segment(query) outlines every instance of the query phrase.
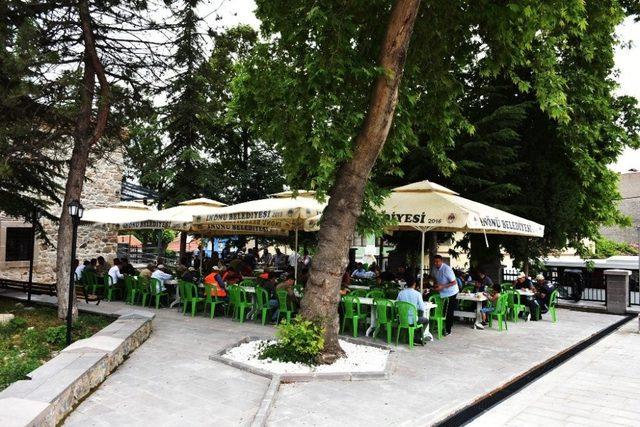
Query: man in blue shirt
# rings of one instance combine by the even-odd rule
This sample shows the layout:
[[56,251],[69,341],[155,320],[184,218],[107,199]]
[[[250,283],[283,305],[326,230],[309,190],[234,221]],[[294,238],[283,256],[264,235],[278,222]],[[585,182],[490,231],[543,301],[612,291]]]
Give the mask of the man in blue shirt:
[[443,262],[442,256],[438,255],[434,255],[434,278],[436,282],[434,290],[438,292],[443,301],[444,307],[443,311],[446,313],[445,330],[444,334],[445,336],[450,334],[454,319],[454,312],[457,308],[457,295],[459,291],[455,275],[451,267]]
[[[409,302],[416,307],[418,316],[417,323],[424,325],[420,334],[416,328],[416,334],[415,339],[418,344],[424,345],[425,340],[424,336],[428,328],[428,319],[424,317],[425,305],[420,292],[415,289],[416,283],[415,278],[410,278],[406,284],[406,288],[399,292],[397,297],[397,301]],[[410,324],[414,322],[412,311],[410,312],[408,320]]]

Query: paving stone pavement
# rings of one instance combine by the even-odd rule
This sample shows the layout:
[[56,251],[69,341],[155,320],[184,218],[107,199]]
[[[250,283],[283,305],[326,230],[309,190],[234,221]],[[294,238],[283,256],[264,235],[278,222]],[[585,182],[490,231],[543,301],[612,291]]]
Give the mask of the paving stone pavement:
[[[347,423],[351,426],[377,425],[424,426],[444,418],[565,349],[621,319],[617,316],[559,309],[559,323],[554,324],[549,321],[509,324],[509,331],[474,330],[467,324],[457,323],[451,336],[410,350],[404,345],[397,347],[395,365],[388,380],[353,381],[315,381],[308,383],[281,384],[267,424],[273,426],[306,425],[329,426]],[[245,336],[273,334],[274,329],[251,322],[240,324],[225,318],[191,317],[180,314],[175,310],[162,309],[157,311],[152,336],[139,348],[65,420],[64,426],[147,426],[202,425],[233,426],[250,424],[270,380],[209,360],[209,356]],[[102,302],[97,310],[106,313],[121,310],[125,304]],[[610,401],[633,398],[608,389]],[[571,394],[570,404],[579,409],[580,399]],[[626,375],[628,365],[613,372],[618,376]],[[640,381],[637,377],[630,377],[635,387]]]
[[640,426],[640,334],[638,334],[638,322],[634,320],[566,362],[475,419],[470,425],[479,427],[500,425],[509,426],[532,426],[536,425],[573,426]]
[[456,324],[450,336],[411,350],[404,346],[398,347],[397,364],[389,380],[344,382],[318,381],[307,383],[282,384],[267,424],[271,426],[330,426],[346,423],[350,426],[385,426],[389,425],[410,426],[426,426],[441,420],[570,346],[621,319],[620,316],[564,310],[559,310],[559,321],[556,325],[550,321],[509,323],[509,331],[499,332],[495,329],[475,330],[464,324]]
[[[192,317],[180,315],[176,310],[160,309],[156,313],[151,337],[125,361],[97,390],[81,403],[65,421],[63,426],[166,426],[203,425],[236,426],[250,424],[269,384],[270,380],[209,360],[209,356],[217,350],[234,343],[245,335],[271,335],[274,330],[251,322],[241,325],[224,318]],[[105,303],[105,306],[117,306],[121,303]]]

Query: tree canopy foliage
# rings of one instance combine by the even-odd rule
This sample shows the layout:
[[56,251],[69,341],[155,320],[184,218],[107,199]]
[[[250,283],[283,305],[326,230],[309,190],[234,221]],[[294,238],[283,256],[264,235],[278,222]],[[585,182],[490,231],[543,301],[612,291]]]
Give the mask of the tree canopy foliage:
[[[173,59],[173,67],[176,71],[175,76],[162,93],[168,98],[168,105],[134,126],[128,152],[133,165],[132,172],[139,176],[141,183],[157,190],[167,204],[172,205],[184,200],[202,195],[228,203],[236,203],[260,198],[281,190],[284,180],[280,171],[281,163],[279,154],[268,144],[257,136],[244,116],[230,114],[231,86],[237,63],[250,54],[257,39],[257,32],[248,26],[240,26],[203,35],[199,31],[199,19],[195,12],[185,13],[180,26],[184,31]],[[214,44],[209,57],[205,53],[205,37]]]
[[[424,2],[421,6],[405,68],[405,74],[392,130],[374,171],[374,184],[367,189],[367,201],[375,202],[381,186],[392,186],[427,178],[452,187],[466,197],[502,208],[547,225],[545,238],[525,245],[521,239],[500,239],[510,252],[521,258],[579,242],[581,238],[596,236],[598,225],[625,222],[616,209],[616,175],[607,168],[627,146],[638,147],[638,112],[635,99],[615,96],[614,66],[615,28],[627,15],[637,12],[630,3],[539,0],[513,3],[450,1]],[[362,123],[372,78],[383,70],[376,69],[376,54],[390,5],[387,1],[337,3],[300,1],[258,1],[257,13],[267,42],[259,44],[234,83],[236,110],[253,116],[255,129],[283,153],[288,182],[295,187],[330,191],[338,166],[352,155],[352,142]],[[363,225],[378,226],[365,206]]]

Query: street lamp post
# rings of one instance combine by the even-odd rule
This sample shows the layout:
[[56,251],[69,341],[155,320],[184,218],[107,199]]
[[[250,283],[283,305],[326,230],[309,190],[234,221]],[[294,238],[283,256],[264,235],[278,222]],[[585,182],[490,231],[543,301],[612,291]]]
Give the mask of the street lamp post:
[[29,261],[29,268],[28,291],[28,302],[31,302],[32,289],[33,277],[33,270],[35,246],[35,228],[40,216],[39,211],[35,208],[33,209],[31,220],[32,227],[31,240],[30,254]]
[[75,297],[75,292],[74,287],[75,283],[73,263],[76,257],[77,229],[81,218],[82,218],[84,209],[78,200],[73,200],[67,205],[72,222],[72,236],[71,259],[71,269],[69,283],[69,296],[67,318],[66,339],[67,345],[71,345],[71,334],[72,322],[73,304]]

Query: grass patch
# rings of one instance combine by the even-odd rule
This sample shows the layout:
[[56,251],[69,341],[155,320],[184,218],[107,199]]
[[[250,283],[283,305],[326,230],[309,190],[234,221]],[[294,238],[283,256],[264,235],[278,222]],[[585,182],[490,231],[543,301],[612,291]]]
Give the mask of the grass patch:
[[[0,390],[4,389],[17,380],[24,379],[26,375],[56,355],[66,345],[66,326],[64,321],[57,318],[57,309],[43,306],[34,305],[32,310],[25,309],[24,305],[13,300],[0,297],[0,313],[12,313],[16,317],[8,323],[0,326]],[[99,315],[81,313],[72,328],[73,341],[89,337],[111,323],[113,319]]]

